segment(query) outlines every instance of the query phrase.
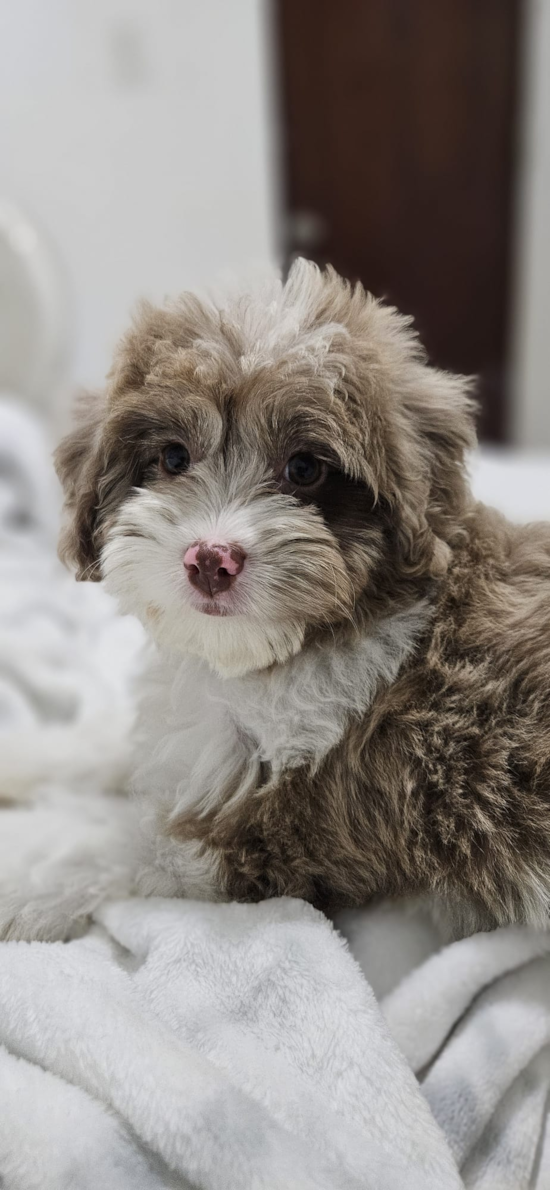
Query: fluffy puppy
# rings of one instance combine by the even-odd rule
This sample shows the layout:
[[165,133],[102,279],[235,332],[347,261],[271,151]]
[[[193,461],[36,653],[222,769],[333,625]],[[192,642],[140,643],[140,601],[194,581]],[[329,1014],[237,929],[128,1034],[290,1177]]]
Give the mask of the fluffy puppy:
[[464,472],[464,456],[475,440],[468,381],[429,368],[409,320],[334,274],[298,260],[287,279],[213,303],[187,294],[161,310],[145,305],[120,346],[104,393],[82,402],[77,427],[61,445],[56,458],[69,512],[60,550],[82,579],[103,580],[123,608],[141,619],[158,645],[141,718],[141,759],[135,781],[145,826],[136,887],[145,893],[249,900],[289,893],[330,909],[384,895],[433,892],[449,904],[462,930],[512,921],[547,922],[550,885],[550,525],[518,528],[473,501]]

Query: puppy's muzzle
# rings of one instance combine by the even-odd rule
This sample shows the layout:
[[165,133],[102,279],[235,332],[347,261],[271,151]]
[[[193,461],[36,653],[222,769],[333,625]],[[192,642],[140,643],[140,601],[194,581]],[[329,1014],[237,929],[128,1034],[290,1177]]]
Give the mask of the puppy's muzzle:
[[197,541],[187,549],[183,561],[190,583],[196,588],[208,596],[212,597],[221,592],[228,591],[244,568],[246,557],[245,551],[239,546],[234,544],[222,544],[205,540]]

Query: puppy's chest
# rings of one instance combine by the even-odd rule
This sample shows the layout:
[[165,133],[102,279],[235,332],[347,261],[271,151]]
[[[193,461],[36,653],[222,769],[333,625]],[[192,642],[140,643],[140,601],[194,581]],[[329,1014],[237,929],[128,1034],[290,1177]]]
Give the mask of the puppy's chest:
[[144,743],[137,785],[145,795],[156,789],[170,813],[194,809],[208,811],[229,797],[238,798],[256,790],[267,779],[276,781],[283,771],[307,764],[315,766],[341,742],[351,719],[366,715],[381,683],[392,681],[412,649],[426,618],[424,608],[416,608],[383,621],[371,634],[346,644],[321,646],[304,651],[286,665],[238,678],[220,679],[204,662],[189,658],[160,666],[142,719]]
[[143,751],[146,778],[139,783],[150,787],[151,767],[156,764],[155,780],[160,780],[166,793],[173,791],[178,809],[195,806],[209,810],[219,801],[253,790],[268,777],[275,780],[285,770],[312,761],[319,761],[341,739],[350,709],[336,704],[327,687],[321,693],[301,674],[269,675],[261,674],[233,679],[220,679],[202,662],[191,659],[179,667],[172,684],[165,687],[153,719],[149,720]]

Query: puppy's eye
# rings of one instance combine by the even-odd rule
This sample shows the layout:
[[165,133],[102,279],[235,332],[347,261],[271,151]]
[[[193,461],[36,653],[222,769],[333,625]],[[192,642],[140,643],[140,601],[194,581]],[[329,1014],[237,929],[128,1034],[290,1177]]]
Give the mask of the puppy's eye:
[[190,456],[186,447],[180,443],[175,442],[167,444],[163,449],[161,455],[161,463],[164,470],[171,475],[176,475],[184,473],[188,468],[190,464]]
[[295,455],[290,458],[284,470],[284,478],[295,487],[311,487],[325,477],[327,469],[326,464],[307,451]]

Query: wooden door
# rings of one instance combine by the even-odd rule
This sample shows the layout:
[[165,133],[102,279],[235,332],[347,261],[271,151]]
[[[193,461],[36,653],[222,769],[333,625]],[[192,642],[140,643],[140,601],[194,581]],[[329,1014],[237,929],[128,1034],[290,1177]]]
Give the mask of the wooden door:
[[507,439],[507,361],[521,0],[275,0],[285,173],[286,255],[304,254],[321,262],[331,261],[339,271],[413,314],[432,360],[440,366],[480,376],[481,432],[486,439]]

